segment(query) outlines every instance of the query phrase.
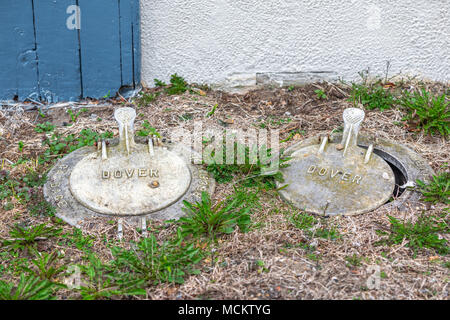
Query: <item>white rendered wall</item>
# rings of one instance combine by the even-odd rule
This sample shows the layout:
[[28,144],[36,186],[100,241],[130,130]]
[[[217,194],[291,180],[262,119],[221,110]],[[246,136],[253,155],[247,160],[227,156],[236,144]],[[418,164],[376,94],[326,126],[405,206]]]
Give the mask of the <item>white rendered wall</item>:
[[450,0],[346,0],[145,0],[141,0],[142,56],[142,80],[145,85],[153,86],[153,78],[168,81],[170,74],[177,73],[190,82],[230,86],[255,84],[256,72],[297,72],[330,71],[347,80],[357,80],[359,71],[370,68],[371,74],[383,75],[388,60],[391,64],[390,76],[400,72],[440,81],[450,81]]

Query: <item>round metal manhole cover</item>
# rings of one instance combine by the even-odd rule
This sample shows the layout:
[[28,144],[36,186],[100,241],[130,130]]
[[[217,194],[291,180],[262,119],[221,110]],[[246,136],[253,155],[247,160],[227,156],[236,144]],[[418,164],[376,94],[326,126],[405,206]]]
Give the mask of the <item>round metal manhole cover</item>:
[[85,146],[65,156],[49,171],[47,182],[44,186],[44,197],[57,208],[55,215],[72,225],[81,227],[86,219],[109,216],[126,218],[127,222],[145,228],[146,219],[157,220],[167,220],[178,219],[185,214],[182,209],[185,201],[193,202],[200,200],[202,192],[214,193],[215,183],[213,177],[200,166],[192,162],[192,158],[200,156],[193,150],[184,144],[161,141],[159,134],[142,137],[134,137],[134,121],[137,114],[133,108],[117,108],[114,114],[119,126],[119,138],[99,141],[96,146]]
[[70,191],[76,200],[86,207],[101,214],[120,215],[142,215],[163,209],[174,203],[185,194],[191,184],[191,173],[184,160],[173,152],[160,148],[156,148],[153,156],[149,156],[148,147],[144,145],[135,145],[130,156],[124,155],[117,149],[113,155],[108,155],[107,159],[103,159],[96,153],[89,154],[76,164],[69,178]]
[[310,146],[302,149],[292,154],[293,159],[287,162],[291,165],[283,170],[284,182],[288,186],[280,191],[284,198],[299,208],[309,212],[324,215],[335,215],[339,214],[352,215],[363,213],[373,210],[387,202],[392,195],[395,185],[395,177],[389,165],[381,158],[373,153],[368,165],[362,165],[364,158],[365,150],[361,148],[359,153],[350,154],[345,159],[342,155],[342,151],[336,149],[337,144],[330,144],[326,149],[326,154],[317,154],[319,146]]
[[364,112],[359,109],[351,108],[344,111],[344,121],[345,125],[342,143],[328,143],[328,137],[323,137],[321,144],[306,146],[291,154],[288,167],[282,169],[284,181],[279,187],[285,186],[279,191],[283,197],[297,207],[308,212],[324,215],[354,215],[372,211],[387,202],[391,197],[395,187],[395,175],[388,163],[373,152],[373,145],[366,150],[357,146],[357,139],[359,127],[364,118]]

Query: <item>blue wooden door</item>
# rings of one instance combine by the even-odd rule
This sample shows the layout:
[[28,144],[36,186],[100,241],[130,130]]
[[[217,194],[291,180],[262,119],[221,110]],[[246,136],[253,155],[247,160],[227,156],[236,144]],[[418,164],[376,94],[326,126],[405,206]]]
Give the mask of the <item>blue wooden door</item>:
[[122,86],[135,87],[140,83],[140,23],[139,0],[0,0],[0,100],[16,99],[21,100],[30,99],[50,102],[65,101],[73,101],[88,97],[97,98],[114,95]]

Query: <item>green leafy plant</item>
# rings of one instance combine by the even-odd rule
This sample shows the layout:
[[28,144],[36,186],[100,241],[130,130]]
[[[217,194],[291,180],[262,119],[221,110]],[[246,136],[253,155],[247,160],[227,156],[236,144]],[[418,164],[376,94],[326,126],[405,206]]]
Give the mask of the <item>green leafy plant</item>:
[[167,94],[172,95],[185,93],[189,88],[187,83],[183,78],[179,76],[176,73],[171,76],[170,83],[172,84],[167,88],[166,89]]
[[385,88],[384,84],[382,79],[377,79],[373,81],[368,81],[368,73],[360,72],[360,75],[363,81],[361,84],[356,83],[352,83],[351,91],[349,101],[351,101],[356,108],[358,104],[362,104],[365,108],[370,110],[374,109],[378,109],[381,111],[392,108],[396,104],[396,99],[389,88]]
[[161,138],[161,136],[159,132],[153,127],[151,127],[149,122],[148,121],[146,119],[142,125],[143,129],[137,131],[137,135],[140,136],[155,136],[159,138]]
[[302,212],[296,212],[291,215],[288,215],[288,221],[292,223],[296,227],[302,230],[305,230],[308,236],[311,238],[317,237],[322,238],[329,240],[336,240],[341,238],[339,231],[333,226],[329,227],[327,224],[325,219],[322,219],[322,225],[316,227],[317,224],[319,224],[319,220],[313,216],[309,214]]
[[181,230],[178,228],[176,238],[159,243],[153,234],[150,237],[141,239],[138,243],[134,243],[134,250],[128,250],[118,247],[112,248],[112,253],[114,257],[113,264],[119,274],[116,276],[126,281],[144,281],[144,284],[150,283],[157,284],[162,282],[175,283],[183,283],[186,275],[191,274],[195,274],[200,271],[194,268],[203,258],[202,252],[191,243],[187,243],[181,234]]
[[88,235],[84,236],[81,230],[77,228],[73,228],[72,234],[67,233],[61,236],[64,240],[65,239],[66,244],[70,246],[74,245],[77,249],[85,251],[92,247],[95,239],[95,237]]
[[37,124],[34,130],[39,133],[47,133],[53,131],[55,128],[56,127],[49,122],[46,122],[42,124]]
[[[206,167],[207,171],[213,174],[215,180],[219,183],[225,183],[231,181],[235,175],[239,174],[244,177],[240,181],[243,186],[248,187],[256,186],[256,187],[268,190],[276,188],[276,182],[283,182],[284,180],[282,174],[279,170],[271,170],[272,163],[266,164],[264,162],[269,162],[272,157],[271,150],[262,145],[260,149],[261,150],[257,151],[258,156],[256,160],[250,159],[250,148],[246,146],[241,148],[239,148],[237,143],[234,144],[234,151],[241,149],[243,152],[243,164],[239,164],[235,163],[231,164],[226,164],[226,145],[223,146],[223,159],[221,164],[216,160],[215,155],[216,149],[210,154],[212,161]],[[278,168],[284,168],[289,165],[285,163],[291,158],[283,157],[283,151],[280,151]],[[262,161],[260,156],[266,152],[266,161]]]
[[75,112],[71,109],[68,109],[67,112],[69,115],[71,119],[71,122],[75,123],[79,116],[83,113],[88,111],[88,109],[86,108],[81,108],[78,112],[74,113]]
[[174,95],[181,94],[189,90],[190,92],[192,91],[190,87],[183,77],[179,76],[175,73],[176,74],[172,74],[170,80],[170,84],[168,85],[162,81],[154,78],[155,86],[159,88],[163,88],[165,93],[169,95]]
[[18,144],[18,151],[21,152],[23,151],[24,146],[25,146],[23,141],[19,141]]
[[301,213],[295,213],[289,216],[289,221],[296,227],[303,230],[308,230],[312,228],[318,222],[316,218],[309,214],[300,212]]
[[408,122],[410,126],[414,126],[428,134],[434,135],[438,133],[444,137],[448,137],[450,133],[450,128],[449,124],[450,118],[450,113],[449,102],[446,94],[442,94],[441,96],[435,96],[424,89],[420,91],[415,91],[411,94],[410,92],[405,92],[400,102],[401,105],[407,109],[407,115],[402,119]]
[[218,106],[218,104],[215,104],[212,108],[206,115],[206,117],[212,117],[210,116],[214,115],[215,112]]
[[37,201],[34,203],[28,205],[28,210],[32,216],[54,216],[56,212],[56,209],[47,201],[45,199],[41,199],[41,201]]
[[4,281],[0,281],[0,300],[52,300],[56,299],[53,295],[59,286],[47,280],[41,280],[40,278],[30,275],[20,274],[20,280],[17,286],[12,283],[9,283]]
[[422,214],[415,223],[408,221],[403,222],[392,216],[388,216],[391,225],[389,230],[378,230],[377,233],[381,235],[386,235],[388,237],[378,242],[379,245],[385,243],[390,245],[395,244],[401,244],[404,240],[408,241],[406,245],[416,253],[423,248],[435,249],[439,254],[446,254],[450,251],[446,239],[439,237],[439,233],[449,233],[449,228],[447,223],[443,220],[433,216],[427,216]]
[[419,179],[418,178],[416,182],[419,190],[422,194],[424,196],[424,200],[429,202],[436,203],[441,202],[445,204],[450,204],[450,172],[444,172],[436,176],[434,174],[432,180],[428,185]]
[[51,136],[43,140],[42,144],[48,147],[40,157],[38,162],[45,163],[69,153],[74,151],[82,147],[95,145],[99,140],[105,139],[112,138],[113,134],[112,132],[108,131],[100,134],[89,129],[83,129],[80,133],[78,137],[72,134],[65,137],[55,133]]
[[79,288],[79,292],[84,300],[96,300],[100,298],[108,298],[118,295],[126,296],[131,295],[142,295],[146,293],[145,289],[141,288],[143,284],[143,280],[131,280],[127,277],[118,278],[117,274],[110,264],[104,264],[94,253],[89,253],[88,258],[88,264],[80,266],[80,269],[87,278],[87,283]]
[[156,79],[154,79],[155,86],[161,88],[163,88],[167,86],[168,85],[164,82],[160,80]]
[[[146,106],[150,104],[152,102],[156,100],[156,99],[160,94],[160,92],[156,92],[152,93],[148,92],[142,92],[142,96],[137,100],[138,106],[139,107]],[[165,87],[165,84],[164,85]]]
[[24,249],[25,247],[29,247],[35,244],[38,240],[43,240],[60,235],[62,231],[60,228],[48,227],[45,223],[35,226],[27,228],[16,225],[9,233],[11,238],[2,241],[2,247],[10,247],[14,250],[20,249]]
[[56,264],[58,257],[57,250],[49,254],[45,252],[40,252],[32,248],[32,252],[35,257],[31,262],[34,266],[33,268],[25,267],[24,270],[32,274],[34,273],[36,276],[43,280],[47,280],[51,281],[58,275],[64,272],[68,268],[64,265],[57,267]]
[[320,89],[318,89],[313,92],[315,92],[318,99],[326,99],[328,98],[324,91]]
[[224,201],[219,202],[213,205],[208,192],[202,192],[201,201],[194,204],[183,200],[184,206],[183,210],[187,215],[179,220],[180,224],[181,232],[183,236],[191,235],[195,237],[201,236],[205,236],[211,240],[215,240],[218,234],[228,234],[233,232],[237,226],[243,232],[247,232],[251,224],[250,214],[253,204],[249,203],[249,199],[254,199],[254,194],[253,196],[243,191],[238,191],[236,189],[234,194]]
[[345,259],[347,262],[347,267],[357,267],[361,266],[362,257],[360,257],[356,254],[351,255],[353,256],[346,256]]

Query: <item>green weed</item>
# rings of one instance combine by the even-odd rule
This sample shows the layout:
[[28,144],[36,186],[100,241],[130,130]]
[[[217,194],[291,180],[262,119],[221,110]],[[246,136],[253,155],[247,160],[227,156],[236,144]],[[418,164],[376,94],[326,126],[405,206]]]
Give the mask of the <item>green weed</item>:
[[71,109],[68,109],[67,112],[69,115],[71,119],[71,122],[75,123],[79,116],[83,113],[88,111],[88,109],[86,108],[81,108],[78,112],[74,113],[75,112]]
[[59,286],[47,280],[42,280],[39,278],[31,275],[25,276],[25,274],[20,274],[20,280],[17,286],[12,283],[9,283],[4,281],[0,281],[0,300],[52,300],[56,299],[53,295],[56,290]]
[[202,192],[201,201],[194,204],[183,200],[184,206],[183,210],[187,215],[179,220],[180,224],[181,232],[183,236],[191,235],[195,237],[204,236],[211,240],[215,240],[218,235],[232,233],[237,226],[243,232],[247,232],[252,224],[250,214],[253,207],[257,205],[257,193],[250,193],[240,190],[235,190],[235,192],[225,200],[217,203],[213,205],[210,197],[207,192]]
[[34,130],[39,133],[47,133],[53,131],[55,128],[56,127],[49,122],[46,122],[42,124],[37,124]]
[[319,223],[319,219],[318,219],[312,215],[302,212],[295,212],[292,214],[287,216],[289,222],[297,228],[306,231],[308,237],[312,238],[316,237],[323,238],[329,240],[336,240],[341,238],[339,231],[334,227],[328,227],[325,219],[322,219],[322,225],[316,229],[316,225]]
[[211,240],[215,240],[218,235],[232,233],[237,226],[243,232],[247,232],[251,224],[250,214],[255,198],[255,194],[251,195],[243,191],[238,191],[236,189],[234,194],[226,199],[213,205],[208,193],[202,191],[201,201],[194,204],[187,201],[183,201],[184,205],[183,211],[188,215],[179,219],[182,236],[191,235],[195,237],[204,236]]
[[80,287],[79,291],[84,301],[85,300],[96,300],[100,298],[109,298],[113,296],[122,295],[126,296],[131,295],[142,295],[146,294],[145,289],[141,288],[143,284],[143,280],[130,280],[125,277],[119,278],[111,264],[103,264],[101,260],[91,252],[87,258],[89,264],[80,266],[80,269],[87,278],[87,284]]
[[444,137],[448,137],[450,133],[450,128],[449,124],[450,118],[450,113],[449,102],[446,94],[442,94],[441,96],[435,96],[424,89],[420,91],[415,91],[411,94],[410,92],[406,91],[400,101],[400,105],[406,108],[408,114],[402,119],[408,122],[410,126],[414,126],[422,130],[427,134],[433,135],[438,133]]
[[431,202],[435,204],[439,202],[446,204],[450,204],[450,172],[444,172],[436,176],[433,174],[433,179],[429,184],[425,184],[424,182],[419,179],[416,181],[418,189],[424,197],[424,201]]
[[142,125],[143,129],[137,131],[137,135],[140,136],[155,136],[159,138],[161,138],[161,136],[154,127],[151,127],[149,122],[146,119]]
[[38,277],[42,280],[47,280],[52,281],[55,277],[64,272],[68,268],[64,265],[60,266],[59,267],[55,266],[58,258],[58,253],[55,251],[49,254],[45,252],[40,252],[36,250],[32,249],[32,252],[35,257],[31,262],[34,266],[33,268],[25,267],[23,269],[31,274],[33,274]]
[[155,79],[154,78],[155,86],[159,88],[163,88],[164,92],[169,95],[175,95],[184,93],[189,90],[190,91],[191,91],[190,87],[186,81],[180,76],[179,76],[175,73],[176,74],[172,74],[170,80],[170,84],[168,85],[162,81]]
[[22,227],[19,225],[15,225],[13,229],[9,233],[11,238],[2,241],[2,247],[9,247],[15,250],[21,250],[25,248],[28,248],[36,244],[37,241],[41,240],[45,240],[60,235],[62,231],[60,228],[49,227],[44,223],[36,226],[30,227]]
[[450,251],[446,239],[439,236],[439,233],[448,233],[449,229],[448,225],[444,220],[431,216],[426,216],[422,214],[414,224],[410,221],[405,221],[403,222],[392,216],[388,216],[391,225],[389,231],[379,230],[376,232],[381,235],[386,235],[388,237],[378,242],[378,244],[386,244],[390,245],[395,244],[401,244],[404,240],[408,241],[406,245],[413,250],[415,254],[421,249],[426,248],[433,249],[441,254],[446,254]]
[[381,111],[392,108],[396,104],[396,99],[389,88],[385,88],[384,85],[383,80],[379,78],[373,81],[368,80],[369,75],[367,70],[359,73],[360,77],[363,79],[362,84],[352,83],[351,91],[349,101],[351,101],[356,108],[358,104],[362,104],[365,108],[370,110],[374,109],[378,109]]
[[351,255],[353,256],[346,256],[345,259],[347,262],[347,267],[357,267],[361,266],[362,257],[360,257],[356,254]]
[[313,92],[315,92],[318,99],[328,99],[328,98],[324,91],[320,89],[318,89]]
[[144,281],[145,284],[150,283],[157,284],[162,282],[175,283],[183,283],[185,275],[192,274],[196,274],[200,270],[194,269],[195,265],[199,263],[203,257],[201,251],[192,244],[186,243],[181,234],[181,230],[178,229],[176,237],[172,239],[159,244],[153,233],[149,238],[144,238],[134,244],[134,249],[128,250],[119,247],[115,247],[111,250],[114,257],[113,265],[118,271],[117,276],[125,281]]

